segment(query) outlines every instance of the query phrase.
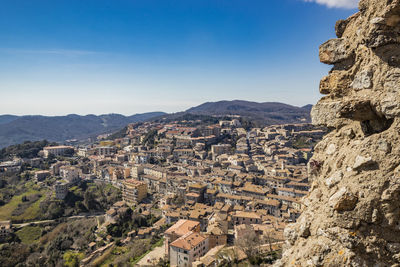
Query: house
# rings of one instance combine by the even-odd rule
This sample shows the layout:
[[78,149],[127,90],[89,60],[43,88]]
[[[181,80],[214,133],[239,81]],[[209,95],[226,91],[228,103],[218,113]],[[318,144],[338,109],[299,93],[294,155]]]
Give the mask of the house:
[[198,203],[199,202],[203,202],[204,200],[204,196],[207,189],[207,185],[205,184],[198,183],[194,183],[194,184],[189,185],[189,192],[191,193],[195,193],[199,195]]
[[281,216],[280,212],[281,202],[275,199],[272,199],[268,200],[258,200],[255,202],[258,208],[261,209],[266,210],[268,214],[270,214],[276,217],[280,217]]
[[165,251],[166,255],[169,255],[169,248],[170,244],[187,233],[190,232],[200,232],[200,223],[196,221],[181,219],[168,229],[166,230],[164,234],[165,238]]
[[284,187],[282,188],[277,188],[276,191],[279,196],[286,196],[296,198],[300,198],[307,195],[308,193],[308,191],[299,190],[292,188],[288,188]]
[[211,147],[212,159],[215,161],[217,157],[218,156],[224,154],[229,154],[231,152],[232,148],[230,144],[218,144],[216,145],[212,145]]
[[69,183],[73,184],[79,181],[80,177],[81,170],[79,168],[72,166],[61,166],[59,169],[60,176],[64,179],[68,181]]
[[68,184],[66,183],[57,182],[54,186],[55,196],[57,199],[61,199],[62,200],[67,196],[68,192]]
[[193,262],[192,266],[195,267],[215,267],[220,266],[219,262],[218,255],[225,246],[223,245],[222,245],[210,249],[206,254],[198,260],[194,262]]
[[173,155],[175,158],[179,158],[184,156],[189,157],[195,156],[194,155],[194,151],[191,149],[176,149],[173,151]]
[[218,190],[214,189],[207,189],[205,193],[204,194],[204,201],[207,203],[211,205],[214,205],[216,197],[218,193]]
[[258,199],[264,199],[267,193],[268,193],[268,189],[264,187],[252,184],[253,183],[246,183],[243,187],[239,188],[238,187],[237,193],[243,196],[246,196]]
[[51,175],[50,171],[44,170],[40,171],[36,171],[35,174],[35,180],[39,181],[43,181],[43,180]]
[[262,223],[261,216],[255,212],[237,211],[232,217],[235,225],[244,224],[248,225],[251,224],[260,224]]
[[154,165],[147,164],[143,166],[143,173],[146,175],[152,176],[160,178],[166,178],[167,174],[166,168],[165,170],[164,168]]
[[170,244],[170,265],[180,267],[187,267],[185,266],[191,267],[193,262],[203,256],[207,253],[209,249],[208,238],[197,232],[190,231]]
[[217,246],[225,245],[227,244],[228,232],[228,221],[224,221],[218,220],[220,221],[216,221],[210,222],[207,228],[206,236],[209,238],[209,249],[213,248]]
[[175,211],[169,211],[171,212],[166,212],[165,215],[166,220],[167,224],[170,224],[174,222],[178,222],[178,221],[180,218],[180,213]]
[[138,179],[140,176],[140,175],[144,174],[144,165],[136,165],[132,166],[131,170],[131,174],[132,178]]
[[105,217],[105,221],[107,222],[114,223],[115,221],[115,217],[117,216],[117,212],[114,208],[110,208],[106,213]]
[[200,195],[197,193],[191,192],[186,194],[185,195],[185,203],[189,204],[193,204],[201,202],[200,201]]
[[97,155],[102,156],[109,156],[114,154],[115,152],[115,148],[110,146],[99,146],[101,147],[97,147]]
[[57,161],[57,162],[51,165],[50,168],[51,175],[60,175],[60,167],[65,166],[63,165],[67,165],[67,162],[63,162]]
[[10,173],[15,172],[19,172],[21,168],[21,161],[19,160],[13,160],[15,161],[10,161],[0,162],[0,171],[3,172],[8,172]]
[[[160,192],[160,180],[162,179],[156,176],[146,175],[142,175],[141,177],[140,175],[140,180],[141,180],[147,184],[148,189],[150,193],[156,192]],[[165,178],[164,179],[165,181]]]
[[269,194],[267,194],[267,198],[270,199],[274,199],[279,201],[283,204],[281,205],[286,205],[290,207],[295,207],[293,206],[298,205],[298,199],[292,197],[279,195]]
[[150,237],[153,231],[153,228],[152,227],[148,227],[146,228],[142,228],[138,230],[137,235],[140,239],[146,238]]

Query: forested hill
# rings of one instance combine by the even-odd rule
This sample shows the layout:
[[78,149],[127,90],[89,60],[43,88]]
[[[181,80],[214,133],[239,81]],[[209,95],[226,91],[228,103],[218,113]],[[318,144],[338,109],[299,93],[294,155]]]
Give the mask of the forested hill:
[[185,111],[186,113],[208,115],[239,115],[247,118],[254,122],[265,125],[291,123],[310,122],[310,112],[312,105],[308,105],[303,107],[298,107],[276,102],[266,102],[262,103],[239,100],[232,100],[234,101],[229,101],[207,102],[198,106],[189,109]]
[[29,140],[29,141],[46,140],[58,142],[62,142],[69,139],[83,139],[100,134],[114,131],[123,127],[130,123],[143,121],[166,114],[162,112],[153,112],[149,113],[138,114],[131,116],[124,116],[119,114],[95,115],[85,115],[87,116],[74,115],[47,117],[49,116],[18,116],[6,115],[0,116],[0,148],[19,143]]

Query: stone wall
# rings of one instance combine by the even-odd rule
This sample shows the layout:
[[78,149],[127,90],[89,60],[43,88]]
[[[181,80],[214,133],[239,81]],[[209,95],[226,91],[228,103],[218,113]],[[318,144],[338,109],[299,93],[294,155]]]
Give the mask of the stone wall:
[[338,21],[336,25],[337,38],[328,41],[320,46],[320,61],[334,66],[327,77],[322,78],[320,85],[320,92],[325,95],[312,110],[312,119],[314,124],[328,126],[331,130],[315,148],[315,153],[309,164],[309,171],[312,182],[311,192],[303,201],[305,208],[297,223],[288,226],[285,231],[286,243],[282,259],[275,266],[400,266],[400,0],[361,0],[359,4],[359,12],[345,20]]

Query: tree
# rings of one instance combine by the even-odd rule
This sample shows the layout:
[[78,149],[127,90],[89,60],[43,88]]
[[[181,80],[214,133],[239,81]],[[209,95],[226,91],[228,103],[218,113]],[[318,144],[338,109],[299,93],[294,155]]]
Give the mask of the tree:
[[170,263],[168,259],[164,258],[160,258],[156,266],[163,267],[169,267],[170,265]]
[[144,145],[146,144],[150,145],[154,145],[156,134],[157,136],[157,130],[155,129],[153,129],[149,131],[145,136],[142,143]]
[[63,212],[63,209],[62,209],[60,204],[55,202],[52,202],[48,207],[47,211],[48,217],[54,219],[59,217],[62,216]]
[[96,203],[95,199],[93,195],[90,191],[86,191],[84,195],[83,205],[87,208],[86,209],[90,211],[92,209],[96,207]]
[[64,263],[64,265],[70,267],[75,267],[79,266],[79,262],[84,258],[84,254],[82,252],[78,252],[68,251],[63,255]]
[[259,248],[261,244],[261,241],[259,237],[255,232],[250,226],[246,226],[246,229],[240,238],[235,239],[235,245],[241,249],[243,250],[249,259],[251,261],[256,258],[259,254]]

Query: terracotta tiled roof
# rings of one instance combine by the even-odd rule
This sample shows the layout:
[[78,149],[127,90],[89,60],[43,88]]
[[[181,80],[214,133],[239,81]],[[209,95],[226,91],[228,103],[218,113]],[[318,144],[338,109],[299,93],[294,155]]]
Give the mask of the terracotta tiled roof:
[[188,232],[187,234],[179,238],[173,242],[172,241],[171,246],[187,250],[191,250],[205,240],[206,238],[200,234],[196,232]]
[[167,230],[166,231],[165,233],[168,234],[175,234],[179,236],[183,236],[184,235],[188,232],[191,231],[199,225],[200,225],[200,223],[196,221],[186,220],[181,219]]

